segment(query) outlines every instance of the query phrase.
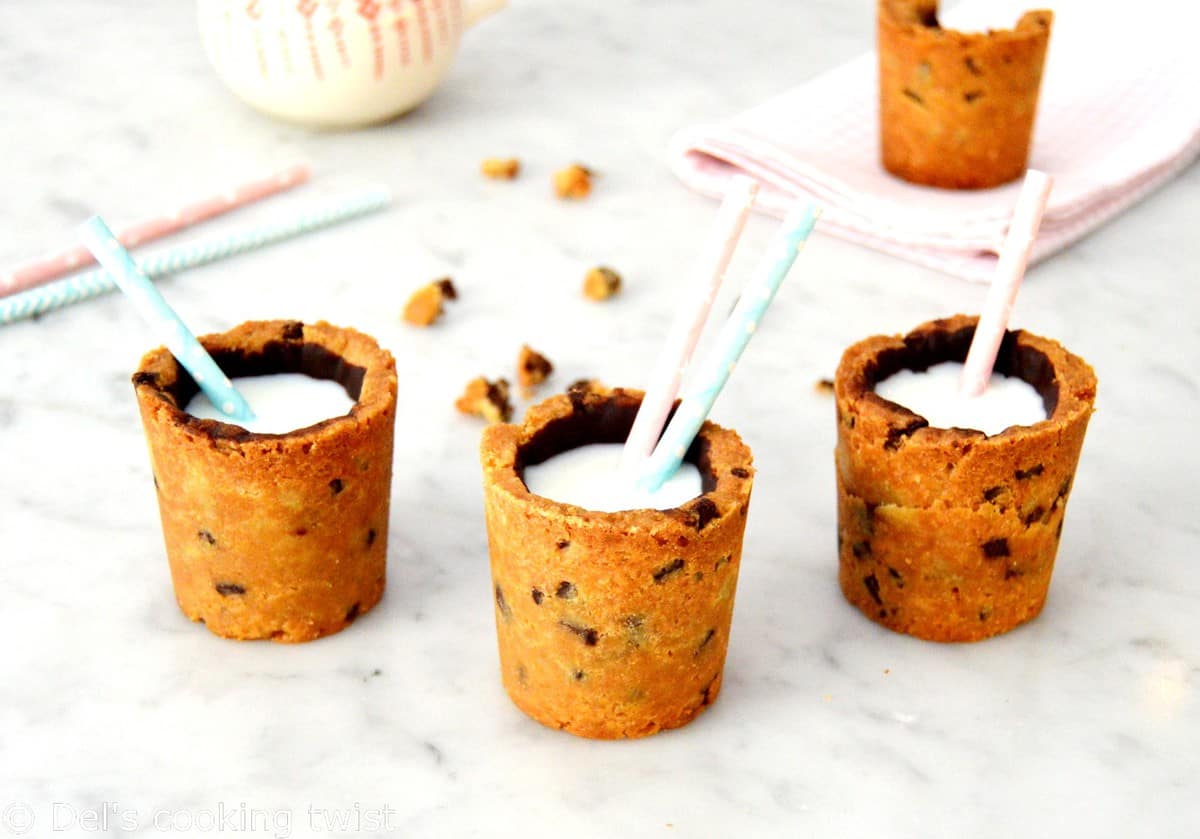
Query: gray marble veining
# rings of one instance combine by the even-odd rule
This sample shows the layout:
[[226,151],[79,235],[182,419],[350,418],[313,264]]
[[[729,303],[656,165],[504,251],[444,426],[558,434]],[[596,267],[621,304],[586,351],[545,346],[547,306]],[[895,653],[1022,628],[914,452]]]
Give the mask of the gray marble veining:
[[[0,266],[63,244],[88,211],[122,222],[298,157],[314,164],[314,184],[210,225],[218,231],[364,183],[387,183],[397,196],[391,212],[160,282],[164,293],[199,332],[258,317],[324,318],[372,333],[396,354],[401,385],[387,596],[345,633],[301,647],[223,641],[183,618],[172,597],[147,459],[128,376],[151,341],[123,299],[109,296],[0,330],[0,837],[34,818],[33,835],[203,833],[239,823],[250,835],[795,836],[1193,836],[1200,832],[1200,530],[1195,523],[1200,309],[1194,283],[1200,256],[1200,171],[1197,167],[1073,248],[1031,271],[1014,323],[1060,340],[1096,366],[1101,392],[1071,501],[1049,603],[1040,619],[1006,636],[966,647],[923,643],[874,626],[843,601],[836,584],[832,401],[814,389],[851,341],[980,305],[981,289],[817,234],[713,412],[750,442],[758,469],[723,695],[688,728],[633,743],[591,743],[539,727],[511,706],[499,682],[476,450],[479,425],[451,408],[467,378],[510,373],[520,343],[529,342],[556,362],[555,388],[583,376],[638,386],[714,206],[677,185],[665,167],[664,143],[679,126],[745,108],[868,47],[873,4],[522,1],[468,34],[454,70],[434,99],[398,122],[354,133],[314,133],[267,120],[233,100],[207,68],[189,3],[70,3],[0,5],[0,84],[7,117],[0,141]],[[450,273],[462,295],[434,330],[406,329],[397,315],[413,287]],[[591,200],[565,205],[550,197],[550,172],[577,159],[601,173]],[[579,297],[583,271],[602,262],[626,275],[627,292],[601,307]],[[769,220],[752,219],[732,272],[744,277],[773,231]],[[480,179],[480,158],[516,154],[526,167],[512,184]]]

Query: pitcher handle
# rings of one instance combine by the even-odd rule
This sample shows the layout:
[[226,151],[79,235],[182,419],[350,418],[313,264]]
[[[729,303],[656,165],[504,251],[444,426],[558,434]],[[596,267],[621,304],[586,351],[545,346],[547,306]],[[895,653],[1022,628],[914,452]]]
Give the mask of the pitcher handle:
[[464,19],[466,27],[471,27],[484,18],[504,8],[507,4],[507,0],[468,0],[464,5]]

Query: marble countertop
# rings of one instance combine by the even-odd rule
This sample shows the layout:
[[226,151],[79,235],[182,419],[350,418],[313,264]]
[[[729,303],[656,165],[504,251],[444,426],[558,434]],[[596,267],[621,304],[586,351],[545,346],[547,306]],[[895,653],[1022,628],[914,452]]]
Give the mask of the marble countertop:
[[[0,639],[0,837],[33,823],[32,835],[232,831],[256,835],[785,836],[1194,836],[1200,829],[1200,538],[1195,512],[1200,404],[1199,166],[1029,275],[1013,324],[1056,338],[1095,365],[1101,391],[1070,504],[1049,602],[1041,618],[1007,635],[974,645],[937,645],[894,634],[866,620],[843,600],[836,584],[833,403],[814,389],[853,340],[981,305],[982,289],[818,233],[713,412],[751,444],[758,468],[722,697],[690,727],[636,742],[589,742],[543,728],[520,714],[500,688],[476,446],[481,425],[451,407],[467,378],[505,374],[526,341],[556,362],[555,387],[583,377],[638,386],[714,205],[679,186],[665,166],[665,142],[681,125],[733,113],[868,48],[873,4],[524,0],[468,34],[453,72],[433,100],[396,123],[353,133],[317,133],[267,120],[231,98],[210,70],[198,42],[191,3],[72,2],[0,6],[0,82],[7,122],[0,138],[0,266],[61,246],[91,211],[118,223],[293,159],[311,161],[315,180],[301,192],[211,224],[218,230],[360,184],[385,183],[396,193],[392,211],[159,283],[196,331],[217,331],[248,318],[325,319],[369,331],[397,355],[400,389],[387,596],[343,634],[300,646],[223,641],[183,618],[171,593],[148,462],[128,376],[153,341],[123,298],[112,295],[0,330]],[[397,315],[412,288],[448,273],[462,296],[436,329],[407,329]],[[549,196],[552,170],[577,159],[601,173],[592,199],[568,205]],[[625,275],[626,293],[601,307],[578,295],[583,271],[601,262]],[[744,277],[775,225],[752,219],[732,272]],[[479,178],[481,157],[519,155],[526,169],[513,184]]]

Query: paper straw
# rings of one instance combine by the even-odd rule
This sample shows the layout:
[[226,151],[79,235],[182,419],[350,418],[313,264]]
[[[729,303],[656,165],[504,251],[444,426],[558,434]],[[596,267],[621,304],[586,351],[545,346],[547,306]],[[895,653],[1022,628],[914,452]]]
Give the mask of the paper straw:
[[[116,237],[127,249],[157,239],[306,182],[312,173],[308,164],[296,164],[264,178],[239,185],[218,195],[187,205],[164,215],[144,220],[122,230]],[[92,256],[84,247],[77,247],[40,258],[20,266],[5,274],[0,274],[0,295],[15,293],[36,286],[94,263]]]
[[[705,247],[701,251],[689,276],[686,293],[694,302],[681,308],[668,333],[665,345],[657,360],[642,402],[626,441],[622,457],[622,469],[634,470],[652,453],[677,394],[682,377],[706,323],[758,189],[758,183],[748,177],[739,175],[731,179]],[[691,297],[702,286],[704,291]]]
[[[254,250],[385,208],[392,199],[384,188],[374,187],[319,209],[309,210],[290,217],[260,225],[241,232],[217,236],[178,246],[138,261],[137,265],[143,273],[153,278],[214,262],[225,258]],[[112,291],[117,286],[104,270],[94,270],[0,299],[0,325],[8,324]]]
[[1009,228],[962,371],[959,389],[963,395],[978,396],[985,391],[1019,291],[1032,247],[1044,213],[1053,182],[1051,176],[1036,170],[1028,170],[1018,197]]
[[79,235],[82,242],[125,294],[171,353],[188,372],[211,402],[232,419],[245,422],[254,419],[253,411],[213,359],[145,275],[140,272],[130,255],[99,216],[93,216],[80,227]]
[[678,409],[638,478],[639,487],[652,492],[658,489],[678,468],[769,305],[812,230],[821,212],[817,207],[804,201],[789,211],[769,249],[762,268],[746,286],[728,320],[723,324],[712,349],[699,366]]

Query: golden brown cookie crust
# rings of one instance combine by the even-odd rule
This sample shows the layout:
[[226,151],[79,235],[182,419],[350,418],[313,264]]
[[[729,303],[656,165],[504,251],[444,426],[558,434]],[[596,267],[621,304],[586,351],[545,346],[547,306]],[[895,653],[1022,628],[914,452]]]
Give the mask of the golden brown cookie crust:
[[359,397],[348,414],[284,434],[253,433],[233,424],[193,417],[181,410],[197,387],[164,347],[144,355],[133,380],[151,456],[167,553],[177,600],[186,615],[227,638],[306,641],[339,631],[376,605],[384,591],[393,434],[397,386],[394,359],[367,335],[323,322],[259,321],[199,339],[221,367],[233,376],[289,370],[337,380]]
[[705,478],[705,494],[677,509],[598,513],[531,494],[520,475],[525,462],[536,462],[584,442],[620,442],[626,435],[642,396],[638,391],[578,388],[531,407],[522,425],[496,425],[484,430],[481,452],[502,681],[513,702],[528,715],[550,727],[593,738],[637,737],[684,725],[715,700],[720,688],[753,475],[751,452],[734,432],[706,422],[692,451]]
[[996,186],[1019,178],[1026,169],[1053,14],[1045,9],[1024,13],[1014,29],[972,33],[943,29],[937,23],[937,0],[877,0],[881,152],[884,169],[912,183],[955,189],[972,189]]
[[875,394],[875,383],[901,368],[922,369],[937,362],[964,359],[978,318],[958,315],[922,325],[905,336],[874,336],[845,351],[835,378],[838,430],[836,457],[839,504],[839,581],[846,598],[874,620],[896,630],[930,640],[953,641],[979,640],[1011,629],[1040,613],[1048,587],[1065,508],[1096,393],[1096,378],[1090,366],[1055,342],[1020,330],[1006,334],[995,369],[1025,379],[1040,391],[1050,410],[1047,420],[1028,426],[1015,426],[991,437],[977,430],[933,428],[920,416]]

